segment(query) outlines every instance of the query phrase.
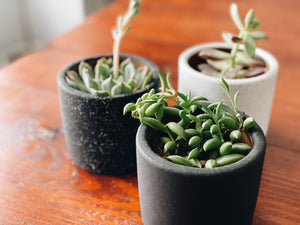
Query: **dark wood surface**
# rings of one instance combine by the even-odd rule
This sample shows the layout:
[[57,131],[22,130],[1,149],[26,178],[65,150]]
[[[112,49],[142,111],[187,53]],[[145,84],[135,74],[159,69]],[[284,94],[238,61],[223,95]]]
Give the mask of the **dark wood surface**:
[[[0,224],[142,224],[140,213],[136,174],[115,177],[90,174],[74,165],[68,154],[63,133],[58,101],[57,76],[60,69],[73,60],[97,54],[111,52],[112,40],[110,32],[117,16],[126,10],[128,1],[120,0],[114,2],[92,15],[80,26],[48,43],[44,48],[21,57],[0,71]],[[267,149],[260,191],[253,223],[255,225],[300,225],[300,137],[299,133],[300,117],[300,77],[299,73],[300,47],[300,1],[296,0],[251,0],[237,1],[243,16],[250,7],[254,7],[257,17],[262,21],[262,28],[270,37],[257,45],[275,54],[280,64],[280,68],[267,140]],[[177,58],[181,51],[192,45],[204,42],[221,40],[221,32],[226,31],[237,32],[229,17],[229,6],[231,2],[227,0],[189,0],[162,0],[158,1],[144,0],[139,15],[134,20],[132,29],[122,44],[121,51],[141,55],[155,62],[163,72],[171,72],[173,81],[177,84]]]

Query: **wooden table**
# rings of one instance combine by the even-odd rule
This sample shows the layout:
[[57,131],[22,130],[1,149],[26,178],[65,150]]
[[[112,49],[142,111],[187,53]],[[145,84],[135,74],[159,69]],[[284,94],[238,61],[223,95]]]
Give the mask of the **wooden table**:
[[[112,40],[110,32],[117,16],[126,10],[128,1],[120,0],[112,3],[91,16],[79,27],[55,39],[42,49],[25,55],[1,70],[0,75],[0,197],[0,224],[142,224],[140,213],[136,173],[117,177],[91,174],[77,167],[69,157],[62,129],[62,123],[59,109],[57,83],[57,74],[62,67],[73,60],[101,53],[111,52]],[[300,225],[300,137],[299,133],[300,117],[300,77],[299,73],[300,57],[300,1],[296,0],[257,1],[243,0],[237,1],[243,16],[250,7],[254,8],[257,16],[262,22],[262,28],[270,38],[258,45],[273,53],[280,63],[280,68],[273,108],[267,139],[267,149],[260,191],[253,225]],[[121,51],[144,56],[155,62],[163,72],[171,72],[173,81],[177,84],[177,56],[186,48],[197,43],[221,40],[221,32],[226,31],[236,32],[228,13],[230,1],[218,0],[212,1],[162,0],[158,1],[144,0],[140,14],[133,21],[133,28],[125,39],[121,47]]]

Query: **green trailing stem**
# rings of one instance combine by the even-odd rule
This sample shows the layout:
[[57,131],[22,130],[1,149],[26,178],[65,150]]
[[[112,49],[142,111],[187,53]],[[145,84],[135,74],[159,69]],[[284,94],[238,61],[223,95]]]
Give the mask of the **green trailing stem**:
[[[229,93],[229,87],[224,78],[220,84],[229,97],[232,104],[231,106],[227,105],[222,102],[218,102],[210,104],[203,104],[208,99],[201,97],[197,97],[191,98],[190,93],[185,94],[175,91],[172,85],[170,75],[164,76],[160,73],[161,87],[161,92],[157,93],[151,91],[145,94],[134,103],[128,103],[124,108],[124,114],[131,112],[133,116],[158,131],[162,132],[161,140],[165,155],[167,159],[175,163],[186,166],[202,168],[211,168],[228,165],[242,159],[251,149],[252,147],[240,141],[241,137],[241,132],[252,127],[254,123],[254,118],[248,117],[244,122],[237,110],[237,102],[238,94],[235,94],[233,99]],[[176,103],[181,108],[169,107],[167,99]],[[230,109],[237,115],[235,116],[225,111],[225,108]]]

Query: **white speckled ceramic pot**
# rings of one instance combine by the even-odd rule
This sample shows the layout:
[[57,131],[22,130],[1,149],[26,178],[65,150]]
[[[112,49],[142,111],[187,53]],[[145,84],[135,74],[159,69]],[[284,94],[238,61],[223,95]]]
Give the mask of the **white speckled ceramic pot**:
[[135,143],[135,135],[140,121],[134,119],[128,114],[123,117],[123,107],[129,102],[135,102],[143,94],[147,92],[152,88],[158,89],[159,85],[158,70],[157,66],[150,61],[139,56],[121,54],[121,60],[131,56],[133,61],[149,66],[153,73],[153,81],[144,88],[131,94],[125,94],[114,96],[96,96],[82,92],[69,86],[65,79],[66,71],[71,70],[77,70],[79,63],[83,60],[93,66],[95,65],[97,60],[102,57],[112,57],[112,55],[102,55],[79,60],[68,65],[59,73],[58,80],[60,103],[64,131],[68,149],[71,157],[78,166],[93,173],[114,175],[127,173],[135,170],[136,166]]
[[[256,50],[256,54],[266,62],[267,68],[267,72],[259,76],[243,79],[228,79],[226,80],[230,87],[232,96],[233,96],[236,91],[240,91],[238,102],[238,107],[240,111],[247,112],[248,115],[253,116],[261,127],[265,134],[267,133],[270,116],[278,71],[279,66],[277,61],[272,54],[262,49],[258,48]],[[191,61],[198,54],[201,49],[209,47],[212,48],[229,48],[230,45],[223,43],[207,43],[190,47],[181,53],[178,60],[178,91],[185,93],[191,91],[192,96],[203,96],[207,98],[212,102],[223,100],[225,103],[230,104],[225,93],[219,84],[220,83],[220,79],[203,74],[191,66]]]

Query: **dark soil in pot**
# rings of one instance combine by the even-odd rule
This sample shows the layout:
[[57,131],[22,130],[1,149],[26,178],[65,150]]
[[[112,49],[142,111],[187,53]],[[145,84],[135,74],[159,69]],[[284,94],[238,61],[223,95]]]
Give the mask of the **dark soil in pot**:
[[[125,94],[113,96],[94,96],[90,94],[84,93],[71,87],[66,83],[65,78],[66,71],[72,69],[77,69],[78,65],[81,59],[69,65],[61,71],[58,78],[60,103],[64,129],[68,150],[73,161],[80,167],[93,173],[115,175],[127,173],[134,171],[136,167],[135,144],[135,136],[139,123],[129,115],[123,116],[123,107],[129,102],[134,102],[143,94],[153,88],[157,89],[159,84],[158,74],[157,76],[158,68],[151,62],[141,57],[132,55],[121,55],[121,59],[130,57],[136,62],[147,65],[153,72],[153,81],[144,88],[131,94]],[[82,60],[94,66],[96,62],[100,57],[111,57],[111,55],[102,55]]]

